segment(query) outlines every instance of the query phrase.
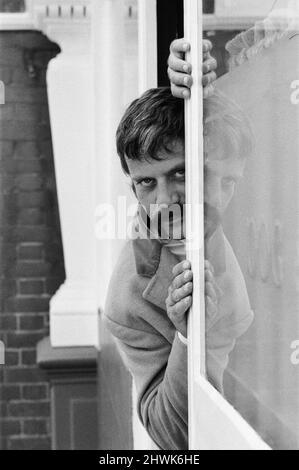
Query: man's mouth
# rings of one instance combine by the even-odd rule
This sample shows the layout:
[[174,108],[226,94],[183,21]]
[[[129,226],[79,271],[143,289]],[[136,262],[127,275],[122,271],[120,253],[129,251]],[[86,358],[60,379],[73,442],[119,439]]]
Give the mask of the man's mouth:
[[164,239],[180,239],[184,238],[184,228],[183,224],[184,218],[184,210],[182,206],[179,215],[170,212],[163,216],[163,212],[159,212],[158,217],[158,223],[157,225],[159,238]]
[[[152,235],[161,239],[171,240],[172,239],[181,239],[185,238],[185,211],[183,206],[180,206],[180,211],[176,210],[175,212],[170,210],[163,212],[163,209],[156,213],[152,219],[143,211],[144,221]],[[221,214],[216,208],[206,203],[204,205],[204,230],[205,238],[209,238],[217,229],[221,222]]]

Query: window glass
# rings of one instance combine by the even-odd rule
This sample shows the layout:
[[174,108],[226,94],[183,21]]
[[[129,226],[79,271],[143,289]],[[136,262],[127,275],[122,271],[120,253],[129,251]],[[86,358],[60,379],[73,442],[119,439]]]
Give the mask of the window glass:
[[217,18],[212,29],[205,25],[205,36],[210,38],[214,44],[214,53],[220,66],[214,95],[204,101],[205,247],[205,258],[210,262],[211,282],[206,284],[206,366],[209,380],[274,449],[299,449],[299,337],[298,232],[299,224],[298,169],[299,67],[298,62],[299,50],[298,5],[296,1],[286,1],[266,2],[251,2],[240,0],[233,0],[215,3]]

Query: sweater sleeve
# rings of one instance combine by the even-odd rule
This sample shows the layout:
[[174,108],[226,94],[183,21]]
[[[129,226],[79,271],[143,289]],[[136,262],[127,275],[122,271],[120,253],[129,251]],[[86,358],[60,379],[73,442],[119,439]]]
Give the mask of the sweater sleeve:
[[114,337],[124,363],[133,377],[137,392],[137,407],[138,415],[145,428],[152,439],[162,450],[183,450],[188,449],[188,401],[187,378],[187,346],[180,341],[176,334],[173,343],[169,343],[156,329],[151,332],[134,329],[119,324],[104,315],[104,323]]

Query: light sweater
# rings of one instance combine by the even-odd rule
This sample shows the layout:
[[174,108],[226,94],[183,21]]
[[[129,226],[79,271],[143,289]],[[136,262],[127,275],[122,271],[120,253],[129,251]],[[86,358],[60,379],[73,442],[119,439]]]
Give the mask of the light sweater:
[[[155,443],[163,450],[183,450],[188,448],[188,397],[187,364],[187,346],[180,341],[173,324],[167,315],[165,301],[168,294],[168,288],[172,280],[172,268],[179,262],[179,258],[157,240],[128,240],[123,249],[110,281],[104,312],[104,322],[114,337],[124,363],[133,376],[137,392],[137,409],[140,420]],[[226,267],[226,271],[218,276],[217,281],[225,294],[221,300],[217,317],[207,322],[206,345],[207,374],[210,382],[222,393],[223,374],[228,362],[228,355],[234,347],[236,339],[247,330],[253,318],[243,277],[230,245],[224,236]]]

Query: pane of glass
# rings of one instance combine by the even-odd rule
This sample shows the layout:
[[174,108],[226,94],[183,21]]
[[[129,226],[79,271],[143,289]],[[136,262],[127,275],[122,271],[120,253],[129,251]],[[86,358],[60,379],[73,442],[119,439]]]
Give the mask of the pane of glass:
[[206,283],[206,337],[207,373],[210,381],[274,449],[299,449],[299,330],[298,249],[299,209],[298,186],[299,54],[298,1],[250,2],[246,0],[215,2],[216,21],[206,17],[204,35],[212,41],[219,66],[215,92],[204,104],[205,200],[205,257],[211,264],[211,284]]

